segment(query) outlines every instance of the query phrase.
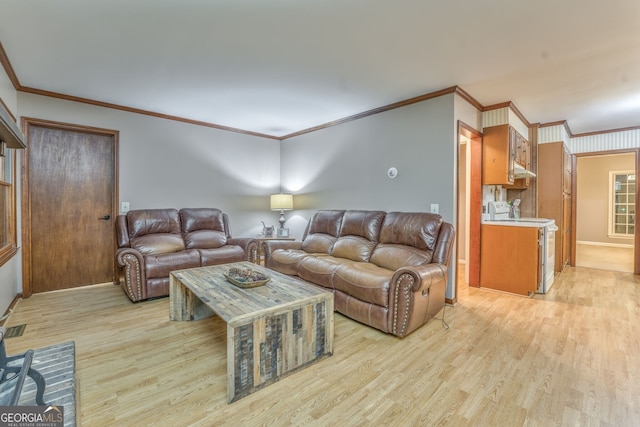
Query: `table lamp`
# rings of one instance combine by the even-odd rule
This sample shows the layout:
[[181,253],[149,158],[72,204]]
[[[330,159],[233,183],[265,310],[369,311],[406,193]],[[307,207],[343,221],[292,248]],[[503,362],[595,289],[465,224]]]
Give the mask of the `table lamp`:
[[293,198],[292,194],[274,194],[270,196],[270,210],[280,210],[280,217],[279,221],[281,230],[282,228],[283,230],[285,222],[284,211],[293,209]]

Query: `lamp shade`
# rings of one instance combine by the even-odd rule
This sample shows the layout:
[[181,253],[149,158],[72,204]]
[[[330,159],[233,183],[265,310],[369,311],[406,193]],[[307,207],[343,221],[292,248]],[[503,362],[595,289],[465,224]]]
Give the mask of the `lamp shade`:
[[270,210],[293,210],[293,196],[290,194],[274,194],[270,196]]

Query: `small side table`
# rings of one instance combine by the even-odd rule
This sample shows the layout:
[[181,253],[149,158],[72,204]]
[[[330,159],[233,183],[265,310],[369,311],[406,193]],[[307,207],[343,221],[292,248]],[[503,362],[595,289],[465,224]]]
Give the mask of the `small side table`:
[[295,237],[266,237],[262,235],[258,235],[255,239],[259,242],[257,252],[257,259],[259,265],[264,265],[264,255],[262,251],[262,246],[261,242],[266,241],[295,241]]

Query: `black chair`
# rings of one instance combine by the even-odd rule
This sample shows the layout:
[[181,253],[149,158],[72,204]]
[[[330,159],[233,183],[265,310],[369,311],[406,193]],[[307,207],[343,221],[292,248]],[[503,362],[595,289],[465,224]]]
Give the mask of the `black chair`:
[[[40,373],[31,367],[34,351],[30,350],[22,354],[11,356],[7,356],[4,341],[5,329],[0,326],[0,386],[5,392],[0,398],[0,405],[11,406],[17,406],[25,380],[27,376],[31,377],[36,384],[37,388],[36,395],[36,401],[37,405],[45,406],[44,398],[45,384],[45,379]],[[13,364],[9,366],[10,362],[22,360],[22,364]]]

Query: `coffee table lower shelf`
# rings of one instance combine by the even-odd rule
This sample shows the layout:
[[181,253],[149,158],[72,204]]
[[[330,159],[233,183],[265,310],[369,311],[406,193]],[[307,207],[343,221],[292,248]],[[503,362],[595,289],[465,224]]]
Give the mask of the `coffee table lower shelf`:
[[[227,355],[228,403],[233,402],[286,376],[331,355],[333,350],[333,313],[334,307],[333,294],[288,276],[248,263],[236,263],[219,266],[205,267],[174,272],[170,276],[170,320],[185,321],[196,320],[218,314],[227,324]],[[238,288],[225,280],[223,274],[232,266],[245,267],[263,271],[272,278],[265,286],[247,289]]]

